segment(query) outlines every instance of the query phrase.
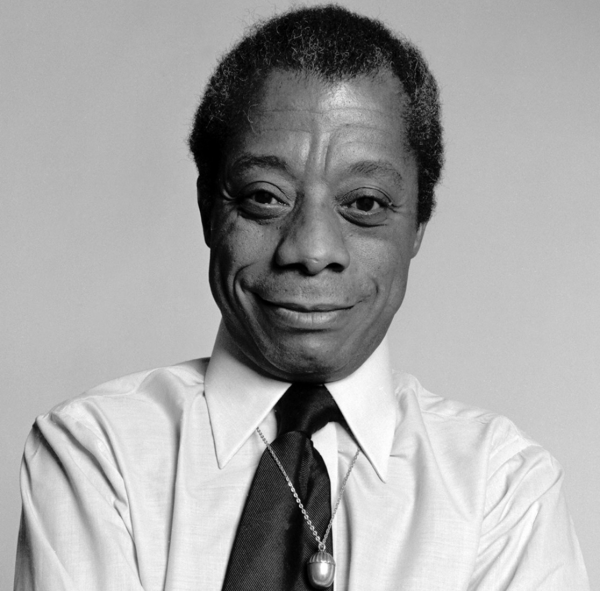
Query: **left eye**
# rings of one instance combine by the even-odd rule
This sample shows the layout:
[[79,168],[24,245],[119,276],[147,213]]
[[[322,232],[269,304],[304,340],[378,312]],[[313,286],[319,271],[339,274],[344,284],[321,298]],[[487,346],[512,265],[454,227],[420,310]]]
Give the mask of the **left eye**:
[[357,189],[348,193],[340,199],[341,212],[347,220],[358,225],[365,226],[377,226],[386,223],[389,217],[390,212],[393,208],[392,202],[386,194],[376,189],[367,189]]
[[374,197],[368,196],[363,196],[355,199],[355,200],[348,204],[349,208],[357,210],[361,212],[372,212],[383,207],[382,203]]

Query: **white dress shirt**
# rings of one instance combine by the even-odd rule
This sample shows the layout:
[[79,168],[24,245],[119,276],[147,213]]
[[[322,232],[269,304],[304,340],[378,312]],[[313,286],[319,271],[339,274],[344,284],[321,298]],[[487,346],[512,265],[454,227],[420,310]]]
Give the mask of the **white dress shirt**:
[[[241,512],[264,446],[255,429],[258,425],[270,441],[277,430],[272,408],[290,384],[259,376],[238,358],[226,332],[221,328],[211,360],[198,360],[125,377],[98,387],[38,418],[26,445],[22,470],[23,515],[18,549],[15,590],[22,591],[220,591]],[[501,591],[583,591],[590,588],[562,491],[562,471],[553,458],[505,418],[430,394],[411,376],[390,371],[386,341],[352,376],[327,385],[347,421],[351,433],[332,422],[312,437],[330,472],[333,503],[358,444],[362,452],[351,475],[332,530],[337,565],[335,591]]]

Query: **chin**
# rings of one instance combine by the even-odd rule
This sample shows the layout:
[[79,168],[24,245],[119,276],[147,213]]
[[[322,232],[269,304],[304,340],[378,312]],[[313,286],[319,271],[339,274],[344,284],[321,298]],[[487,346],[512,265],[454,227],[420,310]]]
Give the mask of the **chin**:
[[277,372],[279,377],[289,381],[329,382],[341,379],[353,372],[360,363],[356,365],[341,351],[339,346],[335,348],[324,348],[314,349],[295,346],[289,348],[284,346],[278,348],[268,360],[271,367]]

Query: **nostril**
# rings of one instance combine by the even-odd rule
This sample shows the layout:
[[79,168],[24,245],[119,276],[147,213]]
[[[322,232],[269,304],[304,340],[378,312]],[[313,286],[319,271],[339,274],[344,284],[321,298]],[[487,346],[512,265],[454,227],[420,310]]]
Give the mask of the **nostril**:
[[332,271],[338,273],[340,273],[344,271],[346,267],[346,266],[343,265],[339,263],[333,263],[328,266],[328,268]]
[[322,258],[308,259],[299,264],[307,274],[314,275],[326,269],[335,272],[342,272],[346,266],[339,262],[331,261],[324,257]]

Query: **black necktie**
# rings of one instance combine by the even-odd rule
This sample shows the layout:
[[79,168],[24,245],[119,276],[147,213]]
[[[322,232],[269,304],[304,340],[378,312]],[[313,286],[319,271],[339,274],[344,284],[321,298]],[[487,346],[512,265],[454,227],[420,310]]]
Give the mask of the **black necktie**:
[[[312,590],[306,575],[306,564],[319,547],[303,516],[283,475],[268,450],[264,450],[247,498],[228,564],[223,591],[299,591]],[[328,390],[323,385],[293,384],[275,406],[278,425],[278,435],[272,447],[293,484],[318,534],[322,539],[331,518],[330,480],[322,457],[312,444],[311,435],[331,421],[343,422],[340,411]],[[333,555],[331,535],[327,541],[327,551]]]

